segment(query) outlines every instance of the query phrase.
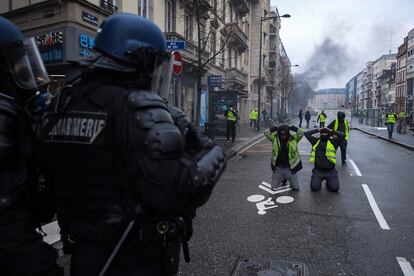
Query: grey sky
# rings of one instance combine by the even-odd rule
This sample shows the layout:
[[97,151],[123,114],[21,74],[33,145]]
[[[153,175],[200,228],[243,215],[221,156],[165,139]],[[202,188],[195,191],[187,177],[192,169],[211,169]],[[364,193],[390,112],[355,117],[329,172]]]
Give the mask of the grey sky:
[[[362,70],[368,60],[374,60],[380,56],[389,52],[391,32],[393,31],[391,49],[394,54],[409,31],[414,28],[414,0],[271,0],[271,4],[277,6],[280,14],[289,13],[293,17],[286,19],[282,19],[281,36],[283,43],[292,63],[301,66],[292,70],[295,72],[304,73],[315,64],[310,64],[309,60],[315,60],[318,50],[325,47],[320,47],[328,37],[331,46],[335,44],[342,56],[337,59],[341,62],[339,75],[336,69],[334,74],[329,74],[320,81],[316,88],[337,87],[343,87],[348,80]],[[330,72],[329,66],[336,66],[328,57],[325,63],[331,63],[324,71]]]

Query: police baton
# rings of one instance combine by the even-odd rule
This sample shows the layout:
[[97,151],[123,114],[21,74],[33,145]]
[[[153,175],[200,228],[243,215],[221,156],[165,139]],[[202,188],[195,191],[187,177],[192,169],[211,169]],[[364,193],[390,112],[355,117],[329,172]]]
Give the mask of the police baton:
[[121,238],[116,245],[112,252],[110,256],[101,270],[99,274],[99,276],[104,276],[108,269],[112,263],[114,259],[118,253],[120,248],[123,244],[131,231],[135,223],[135,220],[132,220],[128,225],[123,234]]

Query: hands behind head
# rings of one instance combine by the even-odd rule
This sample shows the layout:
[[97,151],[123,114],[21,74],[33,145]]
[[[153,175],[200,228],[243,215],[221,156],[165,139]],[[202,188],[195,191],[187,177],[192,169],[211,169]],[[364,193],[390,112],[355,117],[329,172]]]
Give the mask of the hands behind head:
[[325,127],[326,128],[319,128],[318,131],[320,133],[329,133],[327,134],[331,135],[333,134],[333,130]]

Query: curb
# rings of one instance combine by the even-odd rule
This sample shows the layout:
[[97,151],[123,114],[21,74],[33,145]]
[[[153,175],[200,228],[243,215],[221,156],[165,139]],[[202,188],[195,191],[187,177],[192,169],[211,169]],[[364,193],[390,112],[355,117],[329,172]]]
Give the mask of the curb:
[[362,132],[380,139],[394,144],[412,151],[414,151],[414,146],[409,145],[402,142],[396,141],[397,140],[387,138],[362,129],[357,127],[351,127],[351,129],[354,129]]
[[249,146],[253,144],[264,137],[264,135],[265,134],[261,133],[242,143],[236,145],[225,151],[225,159],[228,160],[235,156],[241,151]]

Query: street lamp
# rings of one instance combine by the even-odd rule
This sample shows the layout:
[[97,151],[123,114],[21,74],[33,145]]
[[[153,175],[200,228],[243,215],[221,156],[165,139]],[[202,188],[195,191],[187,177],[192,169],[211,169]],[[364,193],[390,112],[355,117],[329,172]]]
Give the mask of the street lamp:
[[261,76],[262,48],[262,26],[263,22],[269,20],[277,18],[288,18],[292,17],[288,14],[285,14],[281,16],[277,15],[278,16],[262,17],[260,19],[260,35],[259,54],[259,69],[258,88],[258,116],[257,131],[260,131],[260,116],[261,110],[260,106],[261,98]]

